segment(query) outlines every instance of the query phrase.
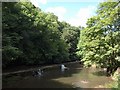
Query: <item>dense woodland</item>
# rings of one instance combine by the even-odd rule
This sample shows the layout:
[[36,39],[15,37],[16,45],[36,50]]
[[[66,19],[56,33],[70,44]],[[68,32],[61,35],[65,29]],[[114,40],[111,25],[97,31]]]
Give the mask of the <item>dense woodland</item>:
[[71,61],[81,60],[83,62],[84,66],[92,66],[90,65],[95,64],[99,67],[103,67],[107,68],[107,70],[108,74],[112,74],[120,65],[120,14],[119,2],[117,1],[115,2],[104,2],[99,4],[97,11],[96,10],[97,15],[90,18],[87,22],[87,27],[83,27],[79,26],[79,27],[72,26],[66,22],[62,22],[58,21],[58,17],[56,16],[52,13],[46,13],[41,10],[42,9],[37,8],[30,2],[6,2],[2,3],[2,29],[3,27],[2,36],[2,62],[3,68],[10,67],[18,65],[41,65],[50,64],[61,63]]
[[69,61],[73,61],[78,59],[77,54],[76,56],[77,44],[79,39],[80,33],[80,27],[75,27],[65,22],[62,22],[58,21],[58,17],[56,16],[52,13],[46,13],[42,11],[38,8],[34,7],[31,2],[14,2],[16,3],[11,2],[7,2],[2,4],[3,14],[2,24],[3,22],[3,49],[2,47],[3,53],[3,67],[8,67],[18,65],[37,65],[48,64],[61,63]]

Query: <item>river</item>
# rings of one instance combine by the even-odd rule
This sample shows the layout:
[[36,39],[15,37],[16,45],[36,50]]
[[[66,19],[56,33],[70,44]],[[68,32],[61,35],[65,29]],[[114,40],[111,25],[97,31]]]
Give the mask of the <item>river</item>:
[[77,63],[73,63],[67,64],[65,65],[70,69],[68,70],[64,70],[66,71],[62,72],[59,65],[51,68],[47,68],[43,70],[43,72],[42,76],[38,77],[39,76],[32,76],[32,71],[10,75],[3,76],[2,79],[3,83],[2,84],[3,88],[104,88],[104,85],[112,82],[112,80],[111,78],[106,76],[103,71],[102,69],[90,68],[83,68],[80,64],[76,62]]

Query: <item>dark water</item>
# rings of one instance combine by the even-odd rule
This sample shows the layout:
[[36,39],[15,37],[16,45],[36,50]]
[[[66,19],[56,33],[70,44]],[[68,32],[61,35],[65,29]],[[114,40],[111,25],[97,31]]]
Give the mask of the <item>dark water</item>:
[[100,70],[102,69],[88,68],[82,68],[80,64],[78,63],[74,63],[72,64],[68,64],[65,66],[69,67],[69,70],[64,70],[66,71],[62,72],[61,73],[60,66],[55,67],[51,68],[47,68],[43,70],[44,72],[43,71],[43,76],[39,77],[35,76],[37,77],[32,76],[32,72],[28,72],[20,74],[13,75],[9,76],[3,76],[3,88],[77,88],[75,87],[83,88],[89,88],[102,87],[102,89],[104,85],[113,81],[109,78],[111,77],[106,77],[102,71]]

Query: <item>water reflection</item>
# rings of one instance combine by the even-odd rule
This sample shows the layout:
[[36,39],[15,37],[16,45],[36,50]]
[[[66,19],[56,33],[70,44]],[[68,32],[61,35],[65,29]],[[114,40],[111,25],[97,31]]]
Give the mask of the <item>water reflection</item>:
[[99,76],[92,73],[99,71],[98,69],[84,68],[83,69],[79,63],[75,63],[73,64],[69,64],[65,65],[69,68],[69,70],[65,70],[63,74],[61,71],[61,67],[59,66],[58,66],[51,68],[47,68],[43,70],[44,72],[42,76],[42,77],[38,78],[40,77],[34,77],[32,76],[32,72],[23,73],[19,75],[17,75],[10,77],[3,77],[4,82],[3,83],[3,88],[11,87],[14,88],[74,88],[78,87],[83,88],[91,88],[102,86],[106,83],[112,82],[112,81],[109,77],[103,76]]

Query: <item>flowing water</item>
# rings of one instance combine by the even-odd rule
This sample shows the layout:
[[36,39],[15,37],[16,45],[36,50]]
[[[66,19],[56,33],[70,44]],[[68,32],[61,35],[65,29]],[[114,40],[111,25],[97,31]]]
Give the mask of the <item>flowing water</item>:
[[103,69],[89,68],[82,68],[80,64],[78,63],[73,63],[69,64],[66,64],[66,66],[70,69],[63,72],[61,71],[60,66],[53,67],[51,68],[47,68],[43,70],[43,72],[42,76],[32,76],[32,71],[30,72],[23,73],[19,74],[4,76],[3,77],[3,88],[103,88],[104,85],[108,83],[112,82],[111,78],[106,76],[102,70]]

